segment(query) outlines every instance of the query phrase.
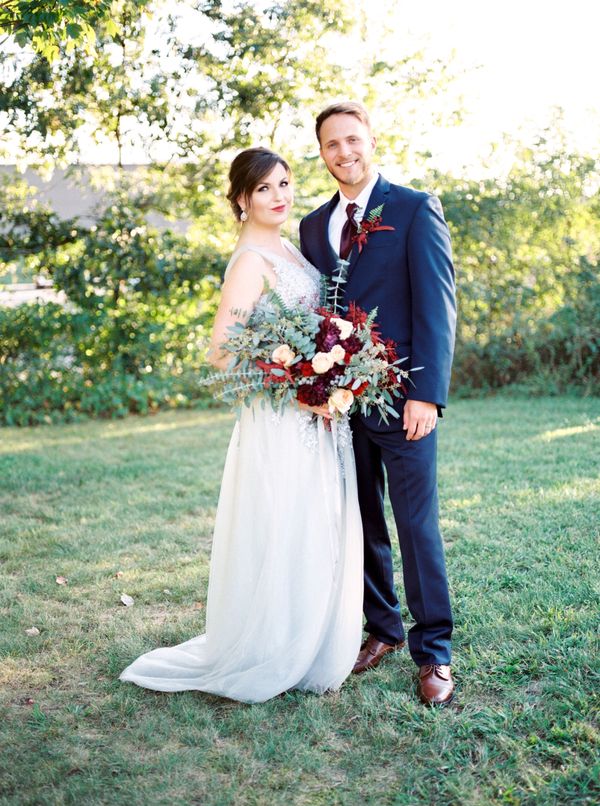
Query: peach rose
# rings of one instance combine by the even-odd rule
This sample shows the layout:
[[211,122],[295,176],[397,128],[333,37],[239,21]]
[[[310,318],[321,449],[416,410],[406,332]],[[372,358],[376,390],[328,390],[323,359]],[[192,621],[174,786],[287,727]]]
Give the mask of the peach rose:
[[347,320],[337,317],[332,317],[331,322],[337,326],[340,331],[341,338],[344,339],[348,338],[351,334],[354,328],[352,323]]
[[348,389],[338,388],[329,396],[328,403],[329,408],[332,413],[337,411],[343,414],[347,412],[352,405],[354,398],[352,391]]
[[331,353],[317,352],[311,362],[314,371],[318,374],[322,374],[328,371],[333,366],[334,360],[331,356]]
[[285,367],[289,367],[297,356],[287,344],[282,344],[273,351],[271,357],[273,362],[281,364]]
[[330,350],[329,354],[335,363],[344,364],[346,352],[341,345],[337,344]]

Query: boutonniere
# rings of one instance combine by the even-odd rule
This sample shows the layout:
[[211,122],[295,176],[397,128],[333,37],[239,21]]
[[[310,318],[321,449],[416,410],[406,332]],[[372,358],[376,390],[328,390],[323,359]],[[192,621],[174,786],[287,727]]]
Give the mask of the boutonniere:
[[382,213],[384,204],[382,204],[371,210],[367,215],[358,225],[357,233],[352,237],[352,243],[357,243],[359,255],[362,251],[363,246],[367,244],[369,233],[386,230],[391,231],[395,230],[393,226],[382,225]]

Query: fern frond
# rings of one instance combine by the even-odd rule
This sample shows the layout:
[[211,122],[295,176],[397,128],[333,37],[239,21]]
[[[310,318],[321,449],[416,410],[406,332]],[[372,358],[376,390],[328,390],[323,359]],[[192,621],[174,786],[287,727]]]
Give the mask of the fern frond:
[[383,210],[384,204],[382,204],[375,208],[370,211],[369,212],[367,220],[371,222],[375,219],[381,216]]

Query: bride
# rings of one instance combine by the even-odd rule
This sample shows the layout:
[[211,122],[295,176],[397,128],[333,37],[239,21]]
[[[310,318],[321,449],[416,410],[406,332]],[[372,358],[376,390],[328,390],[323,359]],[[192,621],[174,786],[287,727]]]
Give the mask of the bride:
[[[350,433],[347,424],[325,426],[328,410],[291,404],[278,413],[259,403],[244,409],[234,428],[226,459],[214,530],[206,613],[206,632],[174,647],[154,649],[138,658],[122,672],[120,679],[157,691],[199,690],[246,702],[262,702],[292,688],[320,693],[339,688],[352,669],[360,646],[362,630],[362,534]],[[281,233],[293,200],[290,168],[280,156],[262,147],[241,151],[230,166],[228,199],[241,226],[239,239],[226,271],[221,301],[215,320],[209,356],[216,368],[225,369],[230,359],[221,350],[228,327],[236,321],[248,321],[265,288],[265,280],[288,305],[318,305],[319,273]]]

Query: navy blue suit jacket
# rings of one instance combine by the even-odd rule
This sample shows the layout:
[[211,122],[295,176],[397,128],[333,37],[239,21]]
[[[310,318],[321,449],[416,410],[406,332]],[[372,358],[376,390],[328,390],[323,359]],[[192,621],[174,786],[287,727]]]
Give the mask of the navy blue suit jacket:
[[[380,175],[369,199],[365,215],[383,203],[382,224],[394,227],[393,231],[371,232],[359,256],[357,244],[352,249],[345,296],[346,302],[352,301],[367,311],[378,307],[377,321],[383,337],[393,339],[398,345],[398,357],[409,357],[401,366],[406,368],[423,366],[413,377],[414,386],[409,385],[408,398],[436,403],[440,408],[446,406],[454,345],[456,317],[455,284],[449,231],[438,199],[426,193],[390,183]],[[337,192],[331,200],[305,217],[300,224],[301,251],[308,260],[323,273],[331,275],[335,269],[337,257],[330,245],[328,235],[329,218],[339,199]]]

